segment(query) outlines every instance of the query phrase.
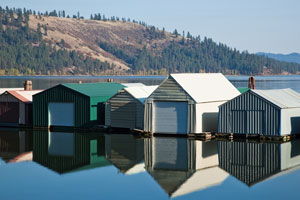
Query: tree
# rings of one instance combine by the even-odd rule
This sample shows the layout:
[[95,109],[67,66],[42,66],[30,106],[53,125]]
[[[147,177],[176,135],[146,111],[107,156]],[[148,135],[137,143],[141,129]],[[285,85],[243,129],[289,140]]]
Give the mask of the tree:
[[44,27],[44,32],[47,37],[47,26],[45,24],[44,26],[43,29]]
[[66,15],[65,14],[65,10],[63,10],[62,13],[62,17],[66,18],[65,17]]
[[42,38],[41,27],[40,23],[38,23],[37,28],[37,38],[39,42]]
[[176,28],[173,33],[177,39],[178,36],[178,33]]

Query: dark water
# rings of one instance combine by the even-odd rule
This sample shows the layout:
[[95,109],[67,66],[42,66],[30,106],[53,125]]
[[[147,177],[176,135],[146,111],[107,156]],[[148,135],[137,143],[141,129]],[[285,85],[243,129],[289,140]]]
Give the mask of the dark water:
[[[23,131],[8,129],[0,129],[0,199],[171,199],[299,199],[298,189],[300,184],[300,141],[297,140],[281,144],[273,143],[258,143],[217,141],[205,142],[182,138],[166,138],[162,137],[140,138],[125,134],[87,133],[63,133],[39,131]],[[80,80],[84,82],[105,81],[107,77],[48,78],[18,77],[13,78],[1,77],[0,82],[0,87],[21,87],[24,80],[31,79],[35,88],[46,88],[64,82],[76,82]],[[281,76],[279,77],[256,77],[256,85],[258,89],[275,88],[291,88],[299,92],[300,76]],[[116,82],[142,82],[148,85],[160,83],[165,77],[123,77],[119,78],[113,77]],[[238,87],[247,87],[248,77],[228,77],[232,83]]]

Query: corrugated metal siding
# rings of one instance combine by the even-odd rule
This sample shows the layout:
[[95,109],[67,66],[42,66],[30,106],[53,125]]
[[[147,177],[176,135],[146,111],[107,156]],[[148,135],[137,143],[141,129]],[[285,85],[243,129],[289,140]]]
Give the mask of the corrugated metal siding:
[[48,102],[73,102],[75,106],[75,127],[89,126],[90,120],[90,98],[72,90],[60,85],[52,88],[33,96],[33,127],[48,127]]
[[184,101],[189,102],[188,115],[188,132],[192,132],[195,130],[195,126],[194,121],[194,119],[189,117],[194,117],[195,115],[193,114],[194,106],[191,106],[193,101],[193,100],[181,87],[172,77],[168,77],[168,79],[163,82],[148,98],[145,103],[144,125],[144,131],[151,132],[153,132],[153,102],[156,101],[172,101],[170,102],[179,101]]
[[184,91],[172,77],[170,77],[165,81],[164,81],[162,85],[161,85],[150,95],[148,99],[152,99],[155,101],[164,101],[166,100],[171,101],[169,100],[176,101],[185,101],[192,100],[190,96]]
[[138,102],[136,104],[136,128],[139,129],[143,129],[144,125],[144,105],[142,103]]
[[261,144],[255,143],[235,142],[231,142],[220,141],[218,144],[219,166],[226,171],[249,186],[250,186],[269,177],[270,176],[280,171],[280,144],[269,143]]
[[124,128],[128,128],[132,129],[136,128],[136,104],[139,103],[138,101],[125,91],[121,91],[110,99],[108,102],[110,103],[110,126],[115,127]]
[[105,123],[105,102],[106,100],[101,97],[91,97],[90,100],[90,117],[91,125],[94,124],[99,124],[104,125]]
[[280,135],[280,109],[274,105],[267,101],[261,98],[249,91],[228,102],[224,104],[219,107],[218,126],[218,132],[223,133],[230,133],[253,134],[261,134],[265,135],[276,136]]
[[63,173],[71,170],[75,168],[90,164],[90,141],[87,136],[79,134],[75,134],[75,156],[70,157],[66,156],[52,156],[48,154],[48,131],[33,131],[33,160],[41,164],[46,167],[55,171],[59,173]]
[[33,115],[32,110],[32,103],[27,103],[29,104],[25,104],[25,121],[26,125],[32,126],[32,117],[33,119],[32,113]]
[[105,124],[106,126],[110,126],[110,122],[111,118],[110,120],[111,113],[110,108],[111,110],[111,106],[109,102],[106,102],[105,105]]

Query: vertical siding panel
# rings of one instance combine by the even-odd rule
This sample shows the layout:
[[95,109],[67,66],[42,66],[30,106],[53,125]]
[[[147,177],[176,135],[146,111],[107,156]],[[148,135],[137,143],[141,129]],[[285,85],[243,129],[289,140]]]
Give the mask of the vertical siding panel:
[[63,86],[60,85],[44,91],[38,94],[33,96],[33,110],[34,108],[33,125],[36,127],[48,127],[48,102],[73,102],[75,107],[74,109],[75,119],[74,118],[75,123],[75,127],[79,127],[87,125],[89,121],[89,100],[90,98],[71,90],[67,89]]
[[220,106],[219,120],[218,124],[219,124],[218,130],[223,133],[232,133],[234,129],[236,133],[247,133],[243,130],[247,130],[248,133],[262,134],[267,135],[273,135],[271,136],[279,135],[280,117],[280,109],[275,106],[267,101],[261,98],[249,91],[224,104]]

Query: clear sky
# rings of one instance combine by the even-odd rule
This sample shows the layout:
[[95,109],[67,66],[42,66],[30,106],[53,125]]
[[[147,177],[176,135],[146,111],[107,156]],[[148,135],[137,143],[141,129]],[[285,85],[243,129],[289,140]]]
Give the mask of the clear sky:
[[4,7],[7,6],[11,7],[32,9],[38,11],[64,10],[71,15],[76,14],[78,10],[85,18],[89,18],[91,13],[99,13],[104,14],[109,17],[112,16],[124,17],[144,21],[149,24],[161,28],[165,27],[166,30],[172,32],[176,28],[180,33],[189,31],[193,35],[200,35],[202,39],[205,36],[211,38],[215,41],[224,43],[231,47],[241,50],[248,50],[251,54],[259,51],[275,53],[287,53],[296,52],[300,53],[300,0],[197,0],[150,0],[146,1],[140,0],[0,0],[0,6]]

